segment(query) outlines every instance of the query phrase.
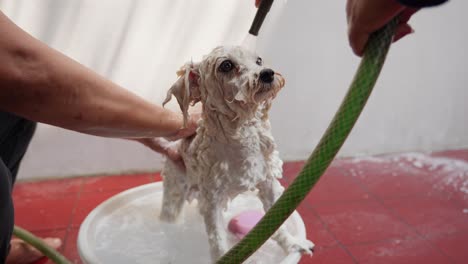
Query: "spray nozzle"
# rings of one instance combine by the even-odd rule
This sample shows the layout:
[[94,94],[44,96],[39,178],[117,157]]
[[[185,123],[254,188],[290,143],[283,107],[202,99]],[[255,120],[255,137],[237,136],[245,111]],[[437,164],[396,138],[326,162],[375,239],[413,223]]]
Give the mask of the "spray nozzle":
[[265,18],[271,7],[273,2],[273,0],[262,0],[260,4],[250,29],[249,32],[251,35],[258,36],[259,31]]

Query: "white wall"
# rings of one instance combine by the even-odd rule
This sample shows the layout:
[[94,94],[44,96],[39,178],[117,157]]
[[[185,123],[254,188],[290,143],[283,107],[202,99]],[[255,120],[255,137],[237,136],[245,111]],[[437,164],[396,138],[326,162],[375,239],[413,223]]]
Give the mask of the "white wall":
[[[361,154],[393,152],[411,150],[435,150],[468,146],[468,53],[466,49],[468,45],[468,25],[465,14],[468,7],[468,1],[450,1],[450,3],[438,8],[423,10],[414,16],[411,23],[417,32],[392,46],[384,68],[373,93],[361,117],[340,154],[347,156]],[[281,68],[287,79],[287,87],[278,99],[273,110],[272,121],[276,126],[274,132],[285,159],[302,159],[308,155],[328,125],[348,87],[359,61],[350,51],[346,38],[346,22],[344,12],[344,1],[299,1],[289,1],[271,36],[271,41],[262,43],[265,56]]]
[[[142,1],[48,0],[38,1],[0,0],[0,8],[21,27],[40,39],[123,86],[157,103],[161,103],[166,90],[175,79],[175,72],[182,63],[192,58],[197,60],[218,44],[240,42],[245,35],[255,11],[250,0],[174,0]],[[414,17],[412,24],[417,32],[392,47],[382,74],[362,116],[340,154],[346,156],[371,153],[380,153],[410,150],[433,150],[468,146],[468,108],[467,69],[468,55],[463,48],[467,46],[468,36],[463,10],[468,10],[467,1],[453,1],[443,7],[422,11]],[[287,85],[276,99],[271,116],[274,131],[282,156],[286,160],[305,159],[318,141],[342,99],[360,59],[352,55],[347,43],[344,1],[326,1],[290,0],[285,6],[283,0],[277,1],[262,30],[258,49],[263,58],[286,77]],[[23,178],[56,177],[100,173],[112,173],[134,170],[158,170],[161,165],[161,157],[134,143],[88,136],[47,126],[40,126],[24,161],[19,176]]]

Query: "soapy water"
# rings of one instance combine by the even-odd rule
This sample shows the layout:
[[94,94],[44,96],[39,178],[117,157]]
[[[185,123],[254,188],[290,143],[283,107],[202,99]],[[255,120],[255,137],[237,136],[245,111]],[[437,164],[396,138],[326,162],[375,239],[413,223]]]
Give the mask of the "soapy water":
[[[158,216],[161,208],[162,194],[162,183],[154,183],[132,189],[122,194],[115,196],[95,209],[87,218],[81,227],[78,242],[79,251],[85,263],[173,263],[210,263],[208,239],[205,230],[203,218],[198,212],[196,201],[186,205],[178,223],[168,223],[160,222]],[[232,246],[240,240],[226,229],[231,218],[243,211],[255,209],[262,210],[262,205],[254,193],[247,193],[239,196],[230,203],[228,210],[223,213],[225,233],[228,232],[228,244]],[[275,241],[270,240],[250,257],[246,263],[279,263],[287,257],[284,252]],[[305,236],[304,224],[296,213],[286,222],[286,226],[293,235]]]
[[427,174],[425,179],[433,184],[433,188],[437,190],[444,191],[453,195],[456,194],[464,201],[468,201],[468,161],[452,158],[434,156],[422,153],[407,153],[403,154],[398,154],[370,157],[359,157],[351,159],[350,162],[356,165],[348,171],[353,176],[358,176],[363,175],[359,165],[363,162],[376,164],[384,171],[393,168],[395,164],[398,166],[398,171],[391,174],[395,176],[402,173],[409,176],[423,173]]

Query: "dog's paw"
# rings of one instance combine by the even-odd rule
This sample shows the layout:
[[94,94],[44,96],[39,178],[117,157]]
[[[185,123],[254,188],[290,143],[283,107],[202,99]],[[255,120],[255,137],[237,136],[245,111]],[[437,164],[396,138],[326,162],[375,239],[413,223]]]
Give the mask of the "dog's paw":
[[300,252],[302,254],[306,254],[311,255],[313,254],[315,245],[314,244],[312,241],[305,239],[294,239],[294,241],[291,241],[290,245],[288,247],[288,252],[292,253],[296,252]]

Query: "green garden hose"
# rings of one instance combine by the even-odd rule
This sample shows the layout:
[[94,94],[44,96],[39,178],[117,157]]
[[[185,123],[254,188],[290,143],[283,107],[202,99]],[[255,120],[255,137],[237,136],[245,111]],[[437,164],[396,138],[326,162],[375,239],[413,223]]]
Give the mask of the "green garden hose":
[[367,45],[361,62],[349,89],[341,105],[324,135],[299,174],[293,182],[253,229],[237,244],[216,263],[221,264],[231,263],[235,264],[243,262],[271,237],[274,233],[296,209],[323,174],[347,138],[358,118],[375,84],[383,65],[392,40],[397,23],[397,17],[395,19],[378,31],[371,35]]

